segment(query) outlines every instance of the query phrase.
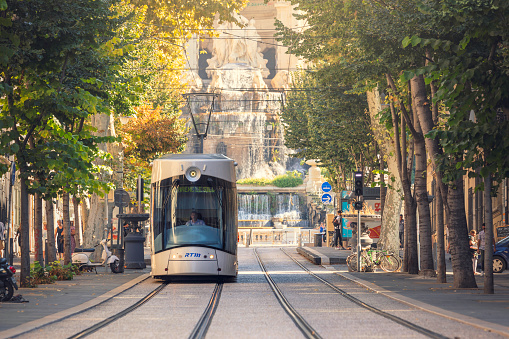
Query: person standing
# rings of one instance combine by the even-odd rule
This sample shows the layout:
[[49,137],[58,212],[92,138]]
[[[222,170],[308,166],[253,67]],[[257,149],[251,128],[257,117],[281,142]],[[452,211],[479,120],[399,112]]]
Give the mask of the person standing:
[[0,257],[7,257],[7,255],[4,256],[3,254],[4,250],[5,232],[6,229],[5,228],[4,223],[0,221]]
[[478,275],[481,274],[476,272],[477,266],[478,254],[477,249],[476,232],[475,230],[471,230],[469,236],[469,244],[470,250],[472,257],[473,269],[474,275]]
[[70,221],[71,225],[70,225],[71,243],[71,254],[74,253],[76,246],[76,237],[75,239],[76,234],[75,230],[74,221]]
[[342,210],[338,210],[338,215],[334,218],[333,222],[334,228],[334,245],[336,249],[340,249],[338,248],[344,249],[343,247],[342,232],[342,225],[343,221],[342,216]]
[[403,216],[404,215],[400,214],[399,227],[399,233],[400,247],[403,248],[404,246],[404,221]]
[[64,248],[63,223],[61,219],[60,218],[57,222],[58,227],[55,230],[55,237],[57,241],[57,248],[58,258],[62,261],[64,253]]
[[[484,264],[486,245],[485,223],[483,223],[482,226],[482,230],[479,232],[477,241],[478,249],[481,255],[481,275],[484,275]],[[494,238],[492,239],[493,243],[493,251],[496,251],[495,243],[495,239]]]

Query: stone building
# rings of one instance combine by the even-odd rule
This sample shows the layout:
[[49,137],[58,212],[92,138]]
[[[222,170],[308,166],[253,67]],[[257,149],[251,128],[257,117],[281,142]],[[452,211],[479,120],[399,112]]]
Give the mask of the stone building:
[[[253,177],[273,177],[298,167],[298,161],[287,156],[288,150],[284,147],[282,129],[277,116],[284,98],[284,91],[287,87],[292,72],[303,66],[302,62],[294,56],[285,53],[288,49],[274,39],[276,18],[292,29],[303,29],[303,23],[297,21],[293,16],[293,6],[288,2],[255,0],[249,2],[246,8],[236,15],[237,23],[214,23],[218,37],[195,36],[187,44],[187,71],[184,78],[188,85],[188,93],[218,93],[214,101],[208,134],[203,146],[204,153],[222,153],[238,162],[237,173],[239,179]],[[189,114],[189,109],[198,114],[198,121],[203,122],[208,118],[207,113],[212,107],[211,96],[191,95],[185,114]],[[192,129],[186,151],[190,153],[196,152],[199,141]]]

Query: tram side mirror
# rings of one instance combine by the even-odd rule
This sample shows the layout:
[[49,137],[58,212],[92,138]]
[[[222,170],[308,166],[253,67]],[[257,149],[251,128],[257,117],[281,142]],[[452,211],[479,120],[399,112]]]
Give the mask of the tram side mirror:
[[234,162],[234,165],[235,167],[239,165],[238,164],[237,162]]

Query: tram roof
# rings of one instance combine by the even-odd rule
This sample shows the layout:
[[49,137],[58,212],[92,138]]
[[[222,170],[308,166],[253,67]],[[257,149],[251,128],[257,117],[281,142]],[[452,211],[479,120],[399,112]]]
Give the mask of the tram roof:
[[170,154],[157,159],[152,164],[152,182],[156,182],[171,177],[178,175],[184,175],[189,169],[194,168],[198,169],[203,174],[214,177],[220,178],[227,181],[236,182],[235,175],[235,164],[233,160],[221,154]]
[[222,154],[170,154],[161,157],[155,160],[176,160],[180,161],[185,160],[228,160],[232,161],[233,160],[229,158]]

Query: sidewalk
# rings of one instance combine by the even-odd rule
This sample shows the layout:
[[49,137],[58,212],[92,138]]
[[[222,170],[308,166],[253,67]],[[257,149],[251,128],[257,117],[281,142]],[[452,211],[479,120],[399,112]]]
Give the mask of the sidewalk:
[[488,295],[483,293],[484,278],[476,275],[477,289],[457,289],[453,288],[452,264],[447,253],[446,258],[447,284],[436,283],[436,278],[425,278],[404,273],[387,273],[379,269],[372,273],[362,272],[348,272],[346,265],[346,258],[351,252],[347,250],[338,250],[326,247],[301,247],[297,250],[314,263],[339,271],[341,275],[379,293],[385,294],[389,297],[441,315],[484,328],[489,329],[509,337],[509,319],[508,315],[509,299],[509,271],[494,275],[494,294]]
[[[79,275],[68,281],[58,281],[52,284],[40,285],[36,288],[19,288],[13,295],[21,294],[29,303],[22,303],[0,302],[0,338],[5,337],[1,332],[21,325],[25,325],[29,323],[36,324],[38,320],[84,305],[88,305],[93,299],[102,299],[98,297],[107,295],[111,292],[129,288],[133,283],[147,276],[151,269],[149,265],[144,269],[125,269],[124,273],[116,274],[112,273],[109,267],[97,267],[97,273],[90,272]],[[14,265],[17,271],[16,275],[19,282],[20,260],[14,257]],[[150,263],[150,251],[145,250],[145,261]]]

